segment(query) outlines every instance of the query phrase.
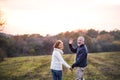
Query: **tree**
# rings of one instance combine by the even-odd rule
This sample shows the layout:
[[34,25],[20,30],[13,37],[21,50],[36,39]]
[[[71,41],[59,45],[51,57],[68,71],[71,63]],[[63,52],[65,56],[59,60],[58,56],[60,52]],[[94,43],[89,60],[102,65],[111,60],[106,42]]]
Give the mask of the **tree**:
[[0,30],[1,32],[4,28],[5,21],[3,15],[3,13],[0,9]]
[[[4,53],[3,49],[2,49],[4,45],[2,47],[1,43],[2,45],[4,41],[5,42],[5,41],[1,35],[0,37],[0,46],[1,44],[0,49],[0,61],[3,61],[4,59]],[[3,14],[1,10],[0,11],[0,31],[2,31],[4,27],[3,24],[4,26],[5,22],[3,18]],[[5,43],[5,44],[6,44],[7,43]]]
[[118,40],[119,42],[120,38],[120,30],[114,30],[109,33],[113,36],[114,36],[115,40]]
[[5,56],[6,56],[6,48],[8,41],[8,39],[4,33],[0,33],[0,61],[3,61]]
[[109,33],[108,32],[104,30],[100,32],[100,35],[105,34]]
[[100,46],[101,46],[101,50],[104,51],[112,51],[113,50],[113,46],[115,46],[111,43],[114,41],[114,36],[111,35],[107,33],[108,34],[102,34],[97,37],[97,40]]
[[94,30],[95,29],[90,29],[89,31],[88,29],[87,35],[91,37],[92,38],[96,38],[98,35],[98,31]]
[[103,35],[99,35],[97,38],[97,40],[100,42],[104,42],[102,43],[106,42],[110,42],[110,43],[114,40],[114,36],[113,36],[109,34],[101,34]]

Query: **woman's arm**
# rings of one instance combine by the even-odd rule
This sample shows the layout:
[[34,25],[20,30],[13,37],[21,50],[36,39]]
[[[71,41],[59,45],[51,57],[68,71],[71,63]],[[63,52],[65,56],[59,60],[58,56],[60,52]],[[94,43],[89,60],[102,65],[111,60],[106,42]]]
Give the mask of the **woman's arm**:
[[59,61],[67,68],[70,68],[70,64],[69,66],[63,58],[62,56],[59,52],[55,54],[57,55],[56,56]]

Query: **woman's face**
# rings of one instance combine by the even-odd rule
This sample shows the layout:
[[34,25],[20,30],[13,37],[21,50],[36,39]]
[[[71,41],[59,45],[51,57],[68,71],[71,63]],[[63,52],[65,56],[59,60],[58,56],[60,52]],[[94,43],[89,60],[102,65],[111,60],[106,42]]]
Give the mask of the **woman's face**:
[[58,46],[58,48],[62,50],[63,48],[63,42],[61,42]]

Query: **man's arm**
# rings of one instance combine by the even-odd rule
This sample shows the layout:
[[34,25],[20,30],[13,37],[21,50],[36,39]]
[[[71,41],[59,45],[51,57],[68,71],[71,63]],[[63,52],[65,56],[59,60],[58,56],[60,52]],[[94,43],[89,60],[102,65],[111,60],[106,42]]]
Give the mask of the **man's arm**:
[[75,53],[77,52],[77,48],[73,48],[72,44],[69,44],[69,47],[72,52]]
[[77,52],[77,48],[73,48],[72,46],[73,40],[72,38],[70,39],[69,40],[69,47],[72,52],[75,53]]

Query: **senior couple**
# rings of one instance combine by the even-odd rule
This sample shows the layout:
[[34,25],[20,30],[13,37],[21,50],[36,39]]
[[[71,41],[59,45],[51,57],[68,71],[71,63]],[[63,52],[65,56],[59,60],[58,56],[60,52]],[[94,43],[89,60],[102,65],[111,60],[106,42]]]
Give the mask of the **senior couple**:
[[69,42],[69,46],[70,50],[74,53],[76,53],[76,57],[75,61],[71,66],[67,64],[65,60],[64,60],[62,56],[63,52],[62,49],[63,51],[63,42],[61,40],[57,40],[54,45],[53,47],[54,47],[53,53],[52,54],[51,65],[50,67],[52,75],[52,80],[62,80],[62,65],[63,65],[67,68],[71,70],[76,67],[76,79],[74,80],[84,80],[83,77],[84,72],[85,68],[87,65],[87,52],[88,54],[87,48],[85,44],[85,40],[83,36],[79,36],[77,40],[77,46],[75,49],[72,45],[73,41],[73,39],[70,39]]

